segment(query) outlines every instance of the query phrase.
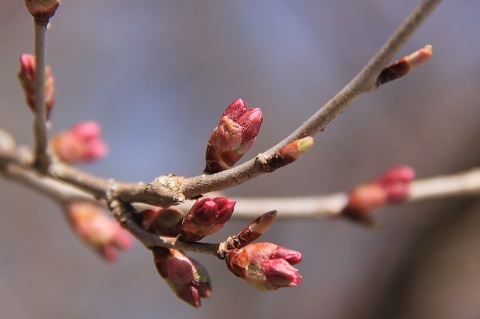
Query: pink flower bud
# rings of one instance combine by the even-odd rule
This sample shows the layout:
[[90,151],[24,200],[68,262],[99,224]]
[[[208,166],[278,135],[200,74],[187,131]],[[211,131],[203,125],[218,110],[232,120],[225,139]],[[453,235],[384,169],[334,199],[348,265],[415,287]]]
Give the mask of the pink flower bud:
[[367,216],[375,209],[385,205],[398,203],[407,199],[409,195],[410,185],[415,176],[415,172],[411,167],[405,166],[398,166],[388,170],[380,176],[377,180],[357,186],[350,192],[348,204],[344,209],[342,213],[344,216],[351,217],[359,221],[370,222]]
[[408,166],[397,166],[399,167],[394,167],[388,170],[380,176],[377,182],[382,186],[386,193],[388,203],[398,203],[403,201],[408,198],[411,183],[415,177],[415,173],[414,169]]
[[302,258],[299,252],[278,246],[272,243],[252,243],[241,249],[234,249],[230,251],[227,256],[227,266],[232,273],[241,278],[254,287],[260,290],[274,290],[284,287],[295,287],[301,283],[301,277],[297,270],[292,265],[300,263]]
[[[35,57],[29,54],[23,54],[20,58],[20,64],[21,68],[18,74],[18,78],[23,89],[26,99],[27,104],[34,113],[35,110],[35,94],[34,89],[36,72],[35,70],[36,66]],[[51,111],[54,105],[55,88],[54,83],[55,81],[53,76],[49,67],[47,67],[45,71],[45,96],[46,118],[48,119]]]
[[231,167],[251,148],[260,129],[263,118],[261,109],[257,108],[247,110],[245,102],[240,99],[233,101],[230,105],[224,112],[218,126],[214,130],[207,144],[206,157],[206,164],[205,173],[216,173],[227,169]]
[[197,241],[220,230],[224,225],[224,224],[230,220],[236,202],[225,197],[217,197],[213,198],[206,197],[202,197],[195,202],[182,222],[182,237],[188,241]]
[[166,208],[158,207],[154,207],[154,208],[144,211],[134,216],[140,225],[146,230],[154,234],[158,235],[162,235],[174,237],[180,235],[182,222],[185,215],[180,209],[174,207]]
[[120,249],[127,249],[132,247],[133,243],[131,235],[121,227],[116,221],[104,214],[104,210],[98,205],[94,203],[85,201],[83,202],[72,202],[67,205],[66,216],[74,231],[85,243],[97,251],[108,261],[116,261]]
[[178,250],[155,247],[153,250],[154,262],[158,272],[178,297],[197,309],[201,304],[201,298],[209,298],[212,290],[211,283],[211,279],[205,268],[195,260],[186,256],[183,252]]
[[53,153],[58,156],[59,159],[67,163],[86,162],[98,159],[106,155],[108,148],[101,138],[101,127],[97,122],[91,121],[77,124],[72,127],[68,130],[52,138],[51,142],[50,142]]
[[44,24],[48,24],[48,20],[54,15],[60,3],[60,0],[25,0],[25,4],[28,10],[33,17],[40,23]]

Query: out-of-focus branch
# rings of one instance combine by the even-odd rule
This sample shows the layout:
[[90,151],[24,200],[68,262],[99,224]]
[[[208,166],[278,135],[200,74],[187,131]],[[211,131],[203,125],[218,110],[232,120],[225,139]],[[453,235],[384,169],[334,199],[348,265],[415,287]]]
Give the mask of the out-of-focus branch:
[[[259,212],[278,209],[278,218],[312,218],[333,217],[341,215],[348,202],[349,193],[336,193],[332,194],[319,196],[268,198],[237,198],[238,202],[236,206],[235,218],[251,218],[258,215]],[[407,202],[413,202],[451,197],[474,196],[480,196],[480,168],[471,169],[471,170],[450,175],[439,176],[416,180],[411,183]]]
[[46,112],[45,97],[45,85],[46,63],[46,39],[47,25],[40,23],[39,24],[35,18],[34,27],[35,25],[35,47],[36,73],[34,90],[35,94],[34,121],[35,153],[35,166],[41,171],[46,171],[49,164],[49,158],[47,152],[48,145],[47,138]]
[[[348,193],[344,192],[318,196],[286,197],[236,198],[237,202],[233,217],[252,219],[264,212],[276,209],[280,218],[317,218],[338,216],[348,203]],[[22,165],[13,154],[18,153],[28,153],[24,151],[15,152],[0,149],[0,172],[11,180],[19,182],[31,188],[41,192],[58,201],[87,200],[93,200],[92,190],[84,190],[71,185],[82,184],[80,183],[67,183],[58,181],[51,177],[40,176],[29,168]],[[454,174],[415,180],[411,183],[407,202],[412,202],[449,197],[470,196],[480,196],[480,167],[466,171]],[[126,184],[111,182],[112,187],[132,188],[134,184]],[[105,191],[98,185],[98,193],[94,192],[97,196],[102,192],[108,194],[108,182],[105,182]],[[139,184],[135,187],[149,187],[142,184]],[[72,180],[75,174],[71,171]],[[82,180],[81,175],[76,178]],[[90,178],[89,174],[85,178]],[[53,166],[58,165],[54,162]]]

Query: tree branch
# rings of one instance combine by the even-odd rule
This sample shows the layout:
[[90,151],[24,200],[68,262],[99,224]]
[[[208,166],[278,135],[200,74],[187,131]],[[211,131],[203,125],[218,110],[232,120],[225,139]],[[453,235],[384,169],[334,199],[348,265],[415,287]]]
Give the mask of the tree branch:
[[48,146],[47,135],[46,115],[45,94],[46,57],[46,40],[47,24],[43,23],[39,23],[38,19],[34,19],[35,33],[35,56],[36,64],[34,93],[35,91],[34,116],[34,121],[33,128],[35,140],[35,165],[41,172],[45,172],[47,170],[50,160],[47,153]]

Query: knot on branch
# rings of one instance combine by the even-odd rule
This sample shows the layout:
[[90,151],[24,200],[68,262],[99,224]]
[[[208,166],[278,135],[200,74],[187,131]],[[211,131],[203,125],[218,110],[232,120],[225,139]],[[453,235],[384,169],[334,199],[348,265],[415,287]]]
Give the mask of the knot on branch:
[[[152,182],[147,184],[145,188],[145,192],[149,197],[153,196],[158,198],[158,205],[165,207],[167,207],[185,202],[186,198],[180,190],[180,187],[185,177],[172,174],[167,174],[157,178]],[[169,193],[172,195],[168,197],[159,196],[158,194],[163,194],[165,193]]]

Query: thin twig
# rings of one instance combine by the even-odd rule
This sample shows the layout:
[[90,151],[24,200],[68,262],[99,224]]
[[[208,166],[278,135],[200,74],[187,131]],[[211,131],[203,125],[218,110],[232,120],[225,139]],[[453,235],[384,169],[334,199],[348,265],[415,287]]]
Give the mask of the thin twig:
[[45,93],[45,84],[46,62],[46,38],[47,26],[46,24],[38,23],[36,19],[34,19],[35,33],[35,54],[36,64],[34,93],[35,91],[35,107],[33,128],[35,140],[35,165],[39,171],[46,172],[50,161],[47,152],[48,145],[47,134],[46,116]]

